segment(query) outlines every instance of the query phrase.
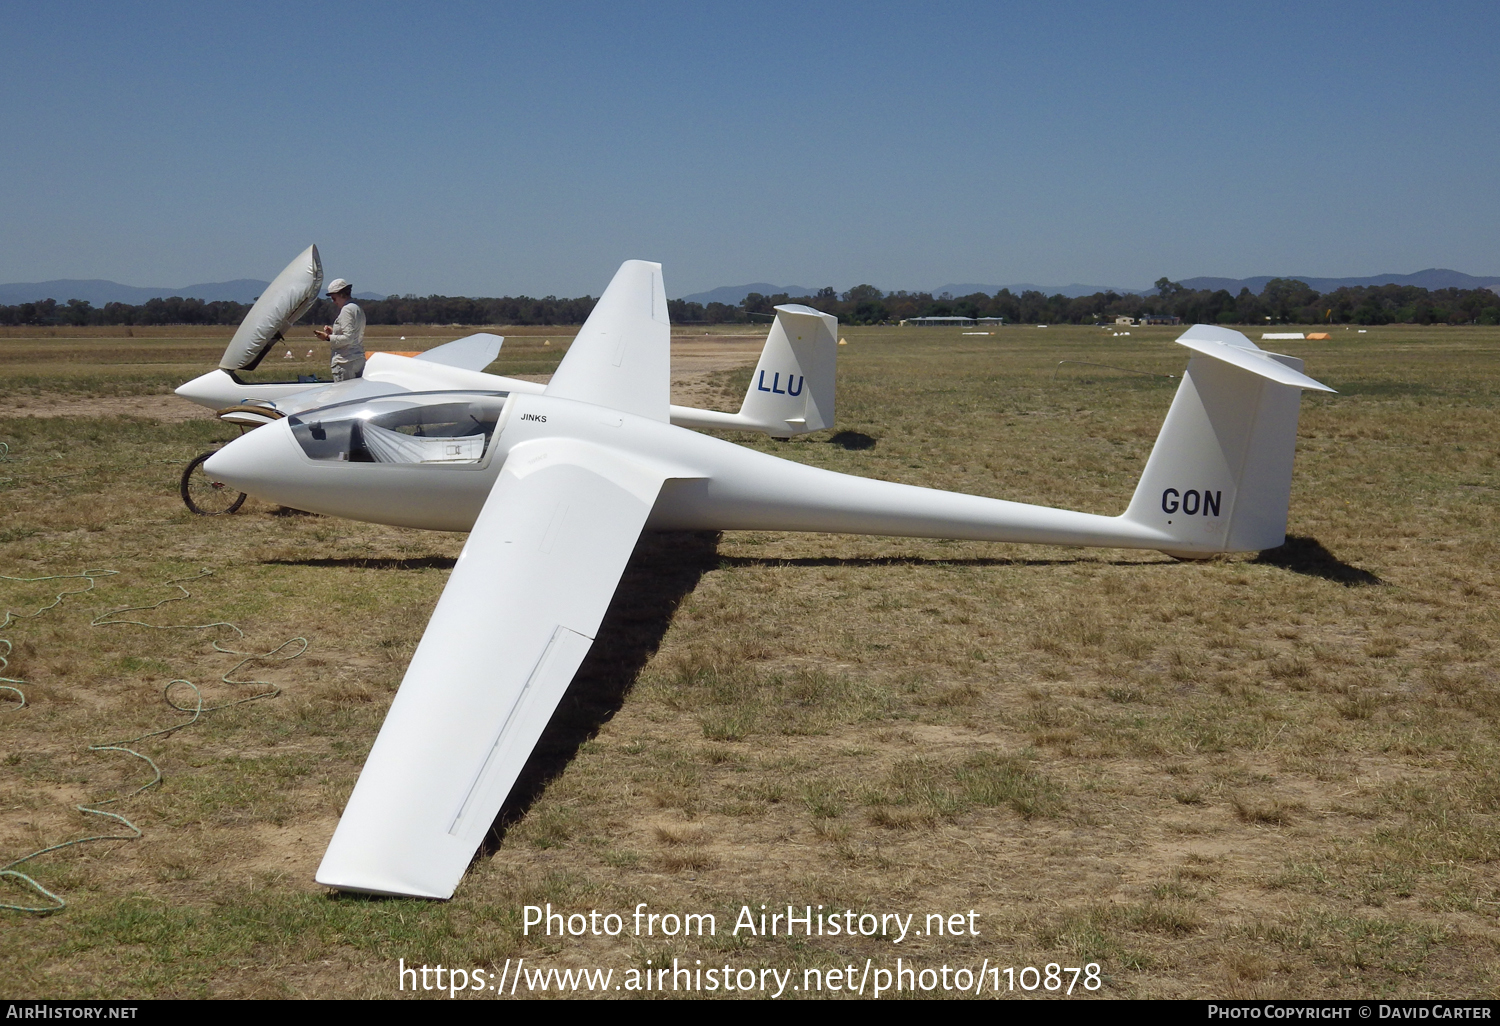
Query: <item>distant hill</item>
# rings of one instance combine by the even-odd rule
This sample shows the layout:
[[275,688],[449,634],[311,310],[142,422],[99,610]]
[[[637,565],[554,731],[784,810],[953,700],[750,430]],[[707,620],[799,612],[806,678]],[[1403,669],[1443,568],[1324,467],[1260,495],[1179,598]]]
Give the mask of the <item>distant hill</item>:
[[[71,299],[83,300],[98,308],[114,301],[131,305],[140,305],[154,298],[178,297],[199,299],[205,302],[230,301],[247,304],[255,301],[269,284],[265,280],[247,279],[189,285],[178,288],[130,286],[107,280],[60,279],[46,282],[0,284],[0,305],[16,305],[50,298],[61,304]],[[365,300],[385,299],[385,295],[372,293],[358,293],[355,298]]]
[[[1149,289],[1134,289],[1111,286],[1076,284],[1062,285],[1037,285],[1028,283],[1004,286],[1017,296],[1026,291],[1037,291],[1049,296],[1060,294],[1072,298],[1112,291],[1119,295],[1148,293]],[[944,285],[932,290],[931,295],[939,296],[946,292],[956,297],[980,293],[993,296],[1001,290],[1002,286],[970,283]]]
[[[85,300],[98,309],[113,301],[137,306],[155,298],[178,296],[211,302],[222,300],[251,304],[269,284],[265,280],[247,279],[189,285],[178,288],[130,286],[107,280],[59,279],[45,282],[0,284],[0,305],[14,305],[51,298],[61,305],[71,299]],[[1226,290],[1236,295],[1243,287],[1258,295],[1273,277],[1296,278],[1323,294],[1340,288],[1391,284],[1419,286],[1423,288],[1500,289],[1500,276],[1475,276],[1452,270],[1432,268],[1411,274],[1389,274],[1350,278],[1324,278],[1301,275],[1260,276],[1243,279],[1200,277],[1185,279],[1180,283],[1190,290]],[[735,286],[725,286],[681,297],[687,301],[705,305],[716,302],[736,307],[752,292],[770,295],[784,293],[794,297],[813,295],[818,289],[799,285],[781,285],[759,282]],[[1153,289],[1085,284],[1049,285],[1022,283],[1003,286],[1016,295],[1032,290],[1048,296],[1059,294],[1072,298],[1112,291],[1118,294],[1152,294]],[[979,293],[992,296],[1002,290],[1000,285],[977,283],[951,283],[929,290],[934,297],[947,293],[957,297]],[[357,300],[385,300],[386,294],[367,292],[354,294]]]
[[63,279],[36,283],[16,283],[0,285],[0,304],[11,305],[48,299],[63,303],[71,299],[84,300],[98,308],[112,302],[140,305],[152,299],[176,296],[201,299],[206,302],[224,300],[245,303],[253,302],[270,283],[262,280],[244,279],[225,282],[196,284],[178,288],[130,286],[107,280],[88,280]]
[[1302,281],[1320,293],[1331,292],[1344,287],[1364,287],[1390,284],[1416,286],[1431,290],[1449,288],[1465,289],[1490,288],[1500,284],[1500,277],[1478,277],[1447,269],[1433,268],[1410,274],[1388,274],[1365,277],[1327,278],[1299,275],[1261,276],[1244,279],[1201,277],[1182,280],[1181,284],[1186,288],[1194,290],[1225,290],[1237,295],[1242,288],[1249,288],[1253,294],[1260,294],[1272,277],[1288,278]]
[[[733,306],[739,304],[752,292],[770,295],[785,293],[793,297],[813,295],[818,289],[794,285],[776,285],[762,282],[738,286],[723,286],[704,292],[682,296],[683,300],[707,305],[711,301]],[[1097,292],[1113,291],[1119,294],[1135,293],[1142,294],[1151,290],[1077,284],[1061,286],[1040,286],[1027,283],[1007,286],[1015,294],[1030,290],[1040,291],[1049,296],[1060,293],[1069,297],[1091,295]],[[993,296],[1002,286],[976,283],[946,284],[929,291],[937,297],[945,292],[957,297],[981,292]]]
[[[1447,269],[1429,269],[1411,274],[1389,274],[1352,278],[1325,278],[1302,275],[1270,275],[1241,279],[1198,277],[1183,280],[1179,283],[1189,290],[1226,290],[1235,295],[1243,288],[1248,288],[1258,296],[1274,277],[1299,279],[1322,294],[1341,288],[1392,284],[1417,286],[1431,290],[1447,288],[1471,289],[1482,288],[1500,289],[1500,276],[1475,276]],[[686,301],[704,304],[718,302],[733,306],[740,304],[751,291],[769,295],[784,293],[794,297],[814,294],[817,290],[801,286],[774,285],[763,282],[740,286],[726,286],[682,297]],[[1072,298],[1104,293],[1148,295],[1156,291],[1150,287],[1125,287],[1076,283],[1065,285],[1038,285],[1029,282],[1003,286],[1016,295],[1031,290],[1050,296],[1059,294]],[[946,293],[958,297],[980,293],[991,296],[999,292],[1002,286],[982,283],[949,283],[926,291],[936,297]]]

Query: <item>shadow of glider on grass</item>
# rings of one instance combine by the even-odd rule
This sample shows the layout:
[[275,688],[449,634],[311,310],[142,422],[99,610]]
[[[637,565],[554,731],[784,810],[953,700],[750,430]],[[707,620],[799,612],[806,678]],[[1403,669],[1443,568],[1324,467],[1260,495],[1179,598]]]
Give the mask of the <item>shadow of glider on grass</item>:
[[[1301,361],[1261,351],[1237,331],[1196,325],[1177,340],[1194,353],[1127,511],[1108,517],[861,478],[797,464],[669,423],[669,330],[660,264],[629,260],[617,272],[545,389],[537,394],[491,390],[412,392],[301,410],[233,440],[207,462],[210,475],[269,501],[330,515],[469,534],[317,872],[318,882],[344,891],[450,898],[586,654],[643,529],[811,531],[1151,549],[1186,558],[1274,548],[1284,539],[1301,388],[1331,390],[1301,373]],[[835,319],[818,311],[780,311],[778,321],[786,332],[835,332]]]

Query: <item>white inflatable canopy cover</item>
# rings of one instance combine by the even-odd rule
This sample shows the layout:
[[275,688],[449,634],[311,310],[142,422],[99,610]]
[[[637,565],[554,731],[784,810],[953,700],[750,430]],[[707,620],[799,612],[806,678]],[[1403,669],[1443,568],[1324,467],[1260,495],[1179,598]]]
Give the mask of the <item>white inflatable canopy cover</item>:
[[253,370],[271,346],[289,326],[304,314],[317,299],[323,283],[323,270],[317,249],[314,244],[298,256],[275,278],[255,303],[229,343],[219,365],[224,370]]

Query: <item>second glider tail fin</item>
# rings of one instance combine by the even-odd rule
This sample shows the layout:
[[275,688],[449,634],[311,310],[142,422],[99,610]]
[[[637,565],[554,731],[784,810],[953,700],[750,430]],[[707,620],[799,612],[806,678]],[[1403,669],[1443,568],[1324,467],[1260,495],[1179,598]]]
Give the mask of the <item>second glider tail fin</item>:
[[777,313],[740,410],[740,416],[764,428],[773,437],[798,435],[833,427],[837,344],[837,318],[802,305],[776,306]]
[[1188,556],[1267,549],[1281,545],[1285,538],[1301,389],[1334,391],[1302,373],[1302,360],[1262,351],[1240,332],[1214,326],[1196,325],[1177,340],[1194,352],[1124,518],[1168,533],[1175,540],[1169,554]]
[[671,420],[674,425],[700,429],[729,429],[759,431],[779,440],[830,428],[834,425],[834,405],[837,346],[837,318],[802,305],[776,306],[776,315],[739,412],[733,414],[672,405]]

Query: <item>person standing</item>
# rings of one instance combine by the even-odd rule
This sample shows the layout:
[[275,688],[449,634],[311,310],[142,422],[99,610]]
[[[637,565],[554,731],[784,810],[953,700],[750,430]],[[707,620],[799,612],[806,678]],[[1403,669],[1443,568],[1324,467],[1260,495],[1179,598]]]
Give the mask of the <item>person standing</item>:
[[328,296],[338,307],[339,312],[335,322],[316,331],[317,338],[330,342],[332,375],[335,382],[361,377],[366,362],[363,346],[363,337],[366,321],[364,313],[352,299],[352,285],[339,277],[329,285]]

